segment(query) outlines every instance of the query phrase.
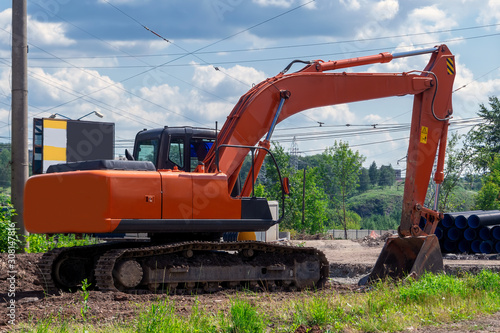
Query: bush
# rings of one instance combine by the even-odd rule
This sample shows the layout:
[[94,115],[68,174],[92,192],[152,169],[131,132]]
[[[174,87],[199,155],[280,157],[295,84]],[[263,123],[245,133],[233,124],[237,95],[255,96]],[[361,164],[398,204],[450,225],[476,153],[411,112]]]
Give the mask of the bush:
[[29,244],[29,248],[25,248],[26,253],[33,253],[46,252],[51,250],[55,248],[68,247],[88,245],[97,243],[96,239],[90,236],[86,235],[82,239],[77,239],[75,235],[73,234],[66,235],[62,234],[58,234],[48,237],[44,234],[30,234],[27,238],[27,243]]
[[4,253],[13,248],[17,251],[20,247],[21,241],[17,232],[18,228],[13,228],[12,216],[15,216],[15,210],[14,210],[10,200],[10,197],[4,194],[0,194],[0,202],[1,206],[0,211],[0,252]]

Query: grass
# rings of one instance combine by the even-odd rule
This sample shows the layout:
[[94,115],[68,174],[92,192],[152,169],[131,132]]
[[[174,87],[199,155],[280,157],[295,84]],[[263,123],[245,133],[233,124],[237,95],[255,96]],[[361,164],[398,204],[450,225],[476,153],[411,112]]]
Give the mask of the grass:
[[82,238],[78,238],[73,234],[56,234],[48,237],[44,234],[31,234],[25,239],[30,246],[25,248],[25,253],[35,253],[46,252],[55,248],[68,247],[96,244],[98,240],[88,235],[84,235]]
[[202,309],[197,300],[188,314],[180,314],[173,300],[155,301],[147,308],[140,310],[134,320],[110,324],[91,326],[75,318],[72,322],[60,321],[55,317],[50,317],[34,325],[27,324],[18,328],[27,332],[81,332],[85,330],[89,332],[221,332],[225,333],[262,332],[294,332],[299,326],[310,327],[317,326],[329,333],[344,330],[368,332],[391,332],[424,326],[441,325],[459,321],[472,319],[481,314],[490,314],[500,311],[500,274],[482,270],[478,275],[466,275],[460,278],[444,275],[426,275],[419,280],[394,283],[382,282],[376,285],[369,291],[361,293],[356,292],[340,294],[332,291],[304,292],[286,302],[280,302],[271,294],[239,294],[232,299],[229,306],[221,308],[216,312]]

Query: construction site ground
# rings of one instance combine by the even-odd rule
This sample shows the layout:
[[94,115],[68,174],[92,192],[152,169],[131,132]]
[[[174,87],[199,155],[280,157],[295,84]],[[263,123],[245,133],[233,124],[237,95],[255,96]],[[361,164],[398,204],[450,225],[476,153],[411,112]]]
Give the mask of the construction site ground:
[[[16,254],[16,279],[15,283],[16,305],[16,323],[40,320],[52,315],[62,319],[81,318],[82,293],[63,293],[59,295],[46,295],[40,286],[35,283],[36,262],[42,254]],[[229,307],[232,300],[238,296],[238,291],[225,290],[214,293],[193,296],[179,295],[133,295],[116,292],[107,292],[91,291],[88,301],[90,308],[89,318],[96,323],[104,323],[112,321],[120,321],[125,322],[136,315],[141,305],[147,306],[151,302],[167,298],[173,300],[179,313],[188,313],[196,301],[204,310],[216,312]],[[325,292],[350,292],[356,290],[359,278],[367,274],[373,266],[381,251],[384,240],[366,238],[362,240],[327,240],[323,239],[307,240],[295,240],[290,243],[300,246],[315,247],[324,252],[330,264],[330,280]],[[491,332],[500,332],[500,313],[438,328],[434,327],[413,329],[412,332]],[[446,271],[453,273],[464,271],[474,272],[487,267],[494,271],[500,271],[500,257],[496,256],[464,256],[451,259],[444,259]],[[0,331],[8,330],[7,303],[10,299],[8,292],[10,284],[6,260],[8,254],[1,254],[0,269]],[[277,303],[304,296],[299,292],[276,292],[271,295],[261,292]]]

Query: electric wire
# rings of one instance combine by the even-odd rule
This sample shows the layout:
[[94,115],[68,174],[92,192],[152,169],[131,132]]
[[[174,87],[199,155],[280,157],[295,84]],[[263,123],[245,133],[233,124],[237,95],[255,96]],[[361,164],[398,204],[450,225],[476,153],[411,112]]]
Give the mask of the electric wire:
[[[256,47],[245,49],[221,50],[196,52],[196,54],[218,54],[222,53],[226,54],[233,53],[249,52],[296,48],[311,47],[340,44],[365,42],[374,41],[383,39],[402,38],[424,35],[435,34],[460,31],[494,27],[500,26],[500,23],[496,24],[492,24],[461,28],[454,29],[438,30],[426,32],[406,34],[368,38],[350,39],[337,41],[289,45],[265,47]],[[101,58],[144,57],[154,57],[177,56],[185,55],[187,53],[170,53],[166,54],[149,54],[127,55],[99,55],[91,57],[76,56],[74,57],[61,57],[64,59],[92,59]],[[49,60],[53,58],[39,57],[34,57],[30,59],[43,60]],[[370,50],[365,50],[353,51],[355,53],[381,50],[379,49],[374,49]],[[160,38],[165,39],[161,35]],[[130,18],[135,21],[133,17]],[[123,14],[128,16],[126,13]],[[138,23],[142,25],[139,21]]]
[[[191,53],[188,50],[168,39],[164,37],[160,34],[146,26],[138,20],[128,14],[117,6],[113,4],[106,0],[102,0],[106,3],[124,15],[132,20],[145,29],[164,41],[175,46],[183,51],[188,55]],[[242,81],[228,74],[223,71],[218,67],[210,64],[204,60],[194,53],[190,54],[207,65],[211,65],[216,71],[219,71],[227,76],[232,79],[247,87],[248,83]]]
[[[115,83],[108,85],[101,88],[85,94],[81,94],[78,97],[55,106],[49,109],[50,110],[69,104],[76,101],[90,96],[109,88],[113,87],[124,92],[141,100],[148,103],[160,108],[168,112],[179,116],[191,121],[195,123],[202,124],[196,120],[185,115],[181,113],[170,110],[164,106],[146,99],[139,95],[135,93],[129,91],[118,85],[122,82],[115,82]],[[102,77],[77,66],[71,63],[61,59],[64,62],[69,64],[73,68],[80,70],[85,73],[105,83],[110,83]],[[28,44],[56,58],[58,58],[56,55],[32,43]],[[127,111],[125,111],[133,116],[139,117]],[[7,32],[6,30],[0,27],[0,30]]]
[[[145,29],[151,32],[158,37],[167,42],[174,45],[184,51],[187,52],[186,55],[191,55],[207,65],[212,66],[215,70],[220,72],[232,79],[244,85],[244,86],[248,86],[248,84],[230,75],[224,71],[219,68],[221,67],[210,64],[195,54],[197,51],[190,52],[186,49],[179,45],[167,39],[158,33],[150,29],[143,24],[138,20],[134,18],[116,6],[111,4],[108,0],[102,0],[107,3],[114,8],[131,19]],[[203,50],[201,49],[207,48],[220,42],[229,39],[266,23],[306,6],[316,0],[311,0],[270,18],[234,34],[224,38],[198,50]],[[301,115],[314,121],[317,121],[307,115],[303,114]],[[172,61],[182,58],[180,56]]]

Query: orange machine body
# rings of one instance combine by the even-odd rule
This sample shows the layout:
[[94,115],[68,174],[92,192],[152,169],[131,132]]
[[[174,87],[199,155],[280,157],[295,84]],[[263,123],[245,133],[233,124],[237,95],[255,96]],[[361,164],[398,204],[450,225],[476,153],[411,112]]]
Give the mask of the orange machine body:
[[213,174],[179,172],[167,170],[152,171],[91,170],[89,171],[73,171],[60,174],[47,174],[34,176],[29,179],[26,186],[25,209],[25,223],[28,231],[34,233],[107,233],[114,232],[123,220],[136,220],[139,229],[142,222],[144,231],[148,230],[149,221],[163,220],[167,223],[173,221],[198,219],[202,220],[219,219],[241,220],[241,200],[232,199],[227,192],[227,176],[221,173]]

